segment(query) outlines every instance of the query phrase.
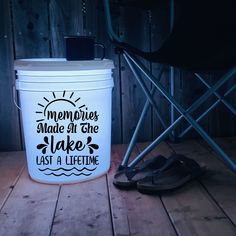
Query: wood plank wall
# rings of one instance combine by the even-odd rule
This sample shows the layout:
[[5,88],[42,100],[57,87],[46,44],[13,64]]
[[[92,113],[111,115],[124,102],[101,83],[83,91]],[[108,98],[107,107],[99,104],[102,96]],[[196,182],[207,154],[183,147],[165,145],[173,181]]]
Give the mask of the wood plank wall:
[[[14,58],[51,57],[65,57],[63,35],[91,35],[96,37],[97,41],[106,44],[107,57],[113,60],[115,64],[114,77],[115,86],[113,92],[112,137],[112,143],[128,143],[146,99],[123,58],[115,53],[106,33],[102,0],[3,0],[0,3],[0,125],[0,150],[22,150],[22,143],[20,124],[20,116],[13,104],[12,93],[12,87],[15,78],[12,68]],[[152,50],[158,48],[165,38],[169,29],[168,6],[161,9],[157,9],[147,12],[140,9],[135,11],[125,10],[114,11],[112,15],[116,32],[126,41],[144,50]],[[213,136],[231,136],[236,135],[236,119],[221,105],[207,118],[202,123],[203,127]],[[177,98],[184,107],[188,107],[205,89],[199,82],[186,72],[175,70],[175,94]],[[140,133],[139,141],[150,141],[163,130],[152,109],[147,113],[143,128]],[[156,102],[162,115],[167,123],[170,121],[169,105],[162,95],[156,92]],[[160,65],[144,62],[156,76],[160,69]],[[160,81],[169,89],[169,71],[168,68]],[[228,99],[232,104],[236,104],[236,92],[229,94]],[[210,83],[214,82],[215,75],[208,76]],[[83,1],[86,5],[86,12],[81,11]],[[187,137],[197,136],[195,132],[190,132]],[[177,129],[181,131],[187,124],[183,124]],[[202,107],[207,107],[211,103],[207,103]],[[234,78],[230,83],[236,83]],[[199,114],[198,110],[195,115]]]
[[13,102],[13,88],[12,90],[14,80],[13,65],[14,56],[13,55],[13,40],[11,28],[12,23],[11,19],[10,6],[9,1],[0,1],[0,150],[4,150],[8,151],[13,150],[19,150],[21,147],[20,132],[18,112]]

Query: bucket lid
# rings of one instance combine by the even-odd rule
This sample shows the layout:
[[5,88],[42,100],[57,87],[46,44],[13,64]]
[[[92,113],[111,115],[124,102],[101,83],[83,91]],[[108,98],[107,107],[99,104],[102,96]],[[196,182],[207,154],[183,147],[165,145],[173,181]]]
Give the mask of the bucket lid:
[[106,59],[101,60],[99,59],[92,60],[86,61],[68,61],[64,58],[33,58],[31,59],[23,59],[15,60],[14,65],[14,69],[18,71],[82,71],[87,70],[85,71],[94,70],[110,70],[114,68],[114,66],[113,61]]

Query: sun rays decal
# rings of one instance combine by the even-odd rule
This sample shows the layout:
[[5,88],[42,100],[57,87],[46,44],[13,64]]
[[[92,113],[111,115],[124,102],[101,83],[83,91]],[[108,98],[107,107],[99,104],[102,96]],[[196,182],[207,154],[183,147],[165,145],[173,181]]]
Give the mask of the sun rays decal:
[[[76,104],[80,99],[80,97],[76,98],[73,102],[72,98],[74,94],[74,92],[71,92],[68,99],[67,97],[66,99],[66,91],[63,91],[61,98],[57,98],[55,92],[52,92],[53,99],[52,97],[51,101],[49,98],[43,97],[44,101],[44,102],[38,103],[38,106],[41,108],[40,111],[36,111],[37,114],[43,114],[43,116],[46,116],[46,112],[48,107],[52,104],[56,102],[66,102],[70,104],[74,107],[76,107],[77,104]],[[80,109],[86,106],[85,105],[85,104],[78,106],[79,110]],[[40,122],[46,120],[44,119],[39,119],[35,121],[38,122]],[[43,103],[45,103],[46,100],[46,104]],[[41,110],[42,108],[42,112]]]
[[91,111],[81,100],[81,97],[72,92],[62,91],[64,92],[53,92],[48,95],[43,97],[42,100],[37,103],[36,117],[37,133],[42,135],[42,141],[35,147],[42,153],[36,156],[36,163],[38,166],[38,170],[45,175],[62,176],[70,176],[74,175],[78,176],[82,175],[87,176],[91,175],[96,169],[99,164],[99,156],[95,154],[99,148],[98,144],[94,143],[93,138],[99,131],[99,127],[96,123],[100,117],[96,110]]

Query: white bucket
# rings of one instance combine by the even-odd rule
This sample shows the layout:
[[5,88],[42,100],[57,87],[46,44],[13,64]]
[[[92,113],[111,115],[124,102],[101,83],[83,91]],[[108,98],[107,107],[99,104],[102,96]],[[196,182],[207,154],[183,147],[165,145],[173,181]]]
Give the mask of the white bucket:
[[17,72],[16,89],[19,90],[20,100],[20,106],[22,111],[24,134],[26,148],[27,162],[29,174],[33,180],[45,183],[70,183],[83,181],[97,177],[106,173],[110,166],[111,126],[111,96],[113,84],[112,74],[113,62],[109,60],[79,61],[67,61],[64,59],[24,59],[15,61],[15,69]]

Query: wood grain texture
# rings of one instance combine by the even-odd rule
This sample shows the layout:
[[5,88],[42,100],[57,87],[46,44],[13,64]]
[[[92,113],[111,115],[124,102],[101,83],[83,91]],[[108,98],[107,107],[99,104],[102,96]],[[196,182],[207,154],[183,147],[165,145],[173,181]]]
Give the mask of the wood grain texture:
[[[163,194],[161,198],[176,230],[179,235],[207,235],[205,236],[214,235],[221,235],[224,233],[228,235],[235,235],[236,229],[229,219],[213,200],[209,196],[207,191],[196,180],[190,183],[175,191],[169,193]],[[203,152],[202,150],[196,154],[196,150],[199,150],[199,148],[194,148],[185,143],[185,145],[181,145],[182,149],[175,148],[182,144],[173,144],[173,150],[169,151],[164,151],[167,157],[171,152],[175,151],[178,153],[184,154],[188,156],[198,160],[202,156]],[[150,153],[154,156],[158,155],[160,147],[159,146]],[[191,150],[191,154],[186,152],[186,150]],[[215,187],[218,185],[214,185]]]
[[[123,143],[128,143],[133,133],[146,100],[146,97],[139,84],[136,80],[131,70],[123,57],[121,57],[121,90],[122,118],[123,122],[122,126],[123,134]],[[126,9],[121,9],[121,14],[119,31],[121,39],[125,42],[129,43],[133,46],[145,51],[150,51],[149,40],[149,30],[147,27],[148,16],[148,12],[136,8]],[[152,139],[152,124],[151,113],[150,108],[146,115],[146,117],[139,135],[138,140],[146,141]],[[149,62],[142,60],[143,63],[149,68]],[[144,79],[146,86],[150,88],[150,84]],[[139,71],[138,76],[142,78],[143,76]]]
[[[227,215],[235,224],[236,220],[235,216],[236,214],[236,209],[235,205],[236,201],[236,175],[227,169],[223,163],[216,159],[216,155],[209,151],[203,144],[196,141],[186,141],[180,144],[171,144],[172,148],[177,152],[185,155],[196,160],[200,164],[207,167],[206,175],[205,173],[200,180],[204,187],[217,204],[223,210],[225,214],[225,220]],[[222,224],[222,231],[218,227],[219,233],[223,233],[228,227],[226,223],[225,228]],[[216,225],[218,221],[222,222],[216,217],[213,219]],[[202,206],[201,209],[209,209],[206,207]],[[209,220],[212,220],[210,216]],[[200,191],[204,192],[203,189]]]
[[[114,87],[112,93],[112,143],[122,143],[122,123],[121,92],[121,87],[120,82],[121,84],[120,65],[120,56],[115,53],[114,47],[111,42],[106,31],[105,23],[105,17],[103,7],[100,2],[102,1],[97,0],[95,5],[93,0],[87,1],[96,11],[96,16],[95,21],[91,25],[90,20],[87,27],[92,36],[93,34],[97,42],[105,44],[106,50],[106,58],[113,60],[115,68],[114,67],[113,73]],[[115,15],[113,15],[113,25],[115,32],[119,32],[119,26],[118,17]],[[90,13],[89,9],[87,13],[89,17],[89,15],[94,14],[94,10]],[[99,55],[102,53],[97,50],[97,54]],[[90,19],[90,17],[87,18]]]
[[[170,30],[170,22],[169,1],[166,1],[151,10],[150,29],[151,36],[150,44],[151,52],[159,49],[167,37]],[[158,107],[159,112],[166,124],[168,125],[170,121],[170,104],[159,91],[156,91],[154,98],[156,103]],[[152,115],[153,125],[153,138],[157,137],[163,130],[163,128],[154,111]],[[166,67],[163,73],[162,77],[160,81],[167,91],[169,90],[170,68]],[[160,71],[161,64],[156,63],[151,63],[151,69],[152,73],[156,78]],[[176,84],[178,77],[176,74],[175,80],[175,84]]]
[[112,181],[117,168],[119,166],[121,159],[121,157],[119,153],[119,149],[125,149],[125,145],[113,145],[112,148],[112,154],[111,158],[112,160],[111,167],[108,173],[107,179],[108,183],[109,194],[111,207],[112,211],[112,219],[114,231],[114,235],[117,236],[119,235],[128,236],[130,235],[129,222],[127,210],[125,200],[122,191],[121,191],[114,187]]
[[4,152],[0,153],[0,210],[4,204],[12,191],[13,190],[18,179],[25,165],[25,154],[22,152]]
[[[11,27],[13,31],[14,39],[12,46],[14,47],[14,55],[15,59],[28,58],[48,58],[50,55],[50,40],[49,36],[48,13],[48,1],[42,0],[35,1],[31,0],[27,1],[23,0],[12,0],[12,4],[11,8],[12,14],[12,23]],[[21,135],[22,148],[25,149],[24,142],[23,131]],[[21,124],[21,130],[23,130],[22,121]],[[22,117],[20,113],[20,120],[22,120]],[[18,127],[18,132],[20,129]],[[8,102],[8,106],[10,105]]]
[[13,45],[11,27],[11,22],[9,1],[0,1],[0,151],[20,150],[21,148],[19,121],[18,111],[13,101],[13,86],[14,82],[13,61]]
[[[223,136],[231,136],[235,135],[236,129],[235,125],[236,121],[236,117],[226,108],[224,104],[220,102],[217,106],[208,113],[199,123],[202,128],[212,136],[216,137]],[[191,106],[193,102],[197,100],[200,97],[207,91],[207,87],[192,73],[184,70],[180,70],[175,81],[176,97],[177,100],[185,109]],[[212,105],[217,99],[217,98],[214,94],[205,101],[200,105],[198,109],[191,113],[192,117],[196,119]],[[223,73],[212,73],[204,74],[200,73],[200,75],[209,85],[213,86],[221,77]],[[231,88],[236,81],[232,78],[228,83],[220,89],[216,90],[218,94],[222,95],[228,90],[225,88]],[[186,141],[187,138],[195,138],[200,136],[193,128],[183,137]],[[232,106],[235,106],[235,93],[231,92],[232,93],[225,98]],[[177,130],[180,132],[190,125],[188,122],[182,122]]]
[[27,169],[25,169],[18,182],[0,213],[0,235],[12,236],[13,235],[29,235],[42,236],[49,235],[53,218],[59,190],[59,186],[53,185],[40,184],[33,181],[28,177]]
[[[185,71],[181,71],[180,80],[181,80],[182,88],[181,92],[179,94],[179,99],[181,103],[181,104],[185,109],[191,106],[191,104],[201,96],[206,90],[207,89],[203,83],[199,80],[190,72]],[[207,132],[212,132],[212,131],[210,127],[216,126],[215,125],[217,121],[217,117],[216,116],[214,121],[210,118],[212,118],[212,111],[211,113],[203,118],[199,123],[203,129]],[[212,97],[209,98],[211,99],[209,99],[203,103],[201,105],[197,110],[191,113],[192,117],[196,118],[204,112],[212,103]],[[192,128],[186,135],[184,138],[193,137],[199,137],[199,134]],[[180,127],[179,131],[183,130],[184,128],[189,126],[189,122],[183,122]],[[204,79],[209,82],[211,78],[211,75],[204,75]],[[210,123],[213,122],[213,124]]]
[[[173,150],[164,142],[162,142],[147,155],[146,155],[144,159],[148,159],[159,155],[162,155],[168,158],[169,156],[173,154]],[[138,142],[137,147],[139,151],[140,152],[146,148],[150,143],[148,142],[144,143],[139,143]]]
[[[198,159],[206,164],[209,169],[205,177],[204,175],[201,181],[215,200],[224,211],[231,219],[236,226],[236,174],[232,173],[223,163],[212,150],[211,151],[204,141],[200,141],[192,144],[189,148],[200,151],[201,149],[202,153]],[[217,140],[234,161],[236,162],[236,151],[235,153],[236,138],[226,139]],[[195,154],[190,154],[194,156],[197,155],[197,151]]]
[[[209,114],[209,131],[211,135],[211,136],[218,137],[235,136],[236,128],[236,116],[232,114],[230,110],[221,102],[220,102],[218,106]],[[222,95],[229,89],[235,85],[236,81],[236,76],[234,75],[226,84],[216,91],[221,95]],[[229,103],[235,108],[236,102],[236,94],[234,89],[225,99]],[[213,85],[214,84],[222,77],[222,73],[213,73],[211,74],[209,83]],[[211,104],[217,99],[215,95],[213,95],[211,99]]]
[[[20,175],[20,170],[25,162],[23,152],[12,152],[0,154],[0,234],[8,236],[17,235],[82,235],[99,235],[134,236],[179,235],[214,236],[223,235],[232,236],[236,234],[235,217],[235,177],[225,167],[202,142],[194,141],[186,141],[185,143],[173,144],[161,143],[147,158],[160,154],[168,156],[174,151],[188,156],[208,166],[208,171],[199,181],[193,181],[182,188],[171,193],[156,196],[142,195],[135,190],[123,191],[115,188],[112,183],[113,177],[127,146],[123,145],[112,145],[112,167],[107,175],[87,182],[62,186],[41,184],[33,181],[29,178],[26,167]],[[236,159],[235,138],[221,140],[217,140],[225,147],[232,157]],[[132,158],[145,147],[147,143],[136,145]],[[1,204],[1,197],[5,198],[4,204]]]
[[229,137],[225,138],[218,138],[216,139],[217,143],[222,146],[230,156],[231,157],[232,157],[234,161],[236,158],[236,138],[234,137]]
[[94,180],[89,181],[71,185],[66,185],[62,186],[53,223],[52,234],[50,235],[55,235],[88,236],[92,235],[101,236],[112,236],[112,225],[111,220],[107,186],[106,179],[105,175],[101,177]]
[[96,38],[97,32],[98,30],[104,32],[105,28],[105,26],[104,24],[99,26],[99,21],[98,23],[99,16],[98,5],[99,0],[86,0],[85,2],[84,0],[84,4],[83,23],[83,34],[86,35],[92,36]]
[[[78,1],[73,0],[65,1],[58,1],[52,0],[49,4],[50,21],[52,54],[53,57],[65,57],[64,38],[65,35],[86,35],[94,37],[96,42],[103,43],[106,47],[106,58],[112,59],[115,65],[115,69],[113,75],[115,85],[113,91],[112,123],[112,143],[117,143],[121,142],[121,127],[120,104],[119,60],[117,56],[115,56],[113,48],[109,40],[105,27],[100,26],[105,25],[105,21],[104,12],[100,4],[99,6],[99,1],[90,0],[85,2],[85,13],[83,10],[82,0]],[[98,57],[102,53],[98,50],[96,50],[96,56]]]
[[42,0],[35,1],[31,0],[13,0],[12,3],[13,18],[13,22],[15,54],[16,58],[34,58],[49,57],[49,38],[48,15],[48,1]]
[[83,35],[83,29],[82,6],[82,0],[66,0],[68,1],[60,0],[50,0],[49,3],[49,12],[50,26],[51,48],[52,57],[65,57],[65,51],[64,36],[69,35]]
[[[112,209],[113,225],[115,235],[123,235],[121,236],[130,235],[144,236],[169,235],[176,235],[172,225],[171,225],[162,203],[159,197],[155,196],[150,196],[141,194],[135,190],[123,191],[118,189],[114,187],[112,183],[115,172],[118,166],[120,161],[123,156],[127,146],[125,145],[117,145],[112,147],[112,158],[113,162],[112,167],[108,174],[108,185],[110,193],[111,209]],[[137,153],[137,148],[133,153],[133,158]],[[160,153],[162,153],[162,149],[160,148]]]
[[193,182],[180,189],[174,192],[176,193],[166,195],[162,197],[164,203],[174,225],[179,235],[210,236],[223,235],[235,235],[236,231],[235,227],[210,197],[204,189],[197,182]]
[[[65,57],[64,44],[64,35],[94,35],[97,41],[105,44],[107,52],[107,57],[115,62],[114,79],[112,118],[112,143],[128,143],[135,128],[146,98],[123,58],[114,53],[114,48],[108,38],[105,27],[104,12],[101,0],[85,0],[86,14],[82,9],[82,0],[40,0],[36,1],[30,0],[13,0],[11,1],[1,1],[0,44],[0,150],[4,151],[15,150],[20,150],[23,142],[20,133],[19,116],[12,100],[12,87],[14,75],[12,66],[14,57],[18,58]],[[149,12],[140,9],[116,10],[112,12],[112,16],[115,30],[123,40],[145,51],[158,49],[166,37],[169,26],[169,17],[168,6],[159,6]],[[201,121],[201,126],[213,136],[234,136],[236,132],[236,118],[222,104]],[[187,72],[176,70],[175,77],[175,95],[178,102],[186,108],[207,89],[199,81]],[[147,113],[145,122],[139,136],[139,141],[149,141],[156,137],[163,129],[151,108]],[[161,113],[167,124],[170,120],[170,105],[158,91],[154,97]],[[145,62],[148,68],[157,76],[161,66],[156,63],[152,64]],[[167,68],[162,79],[162,83],[168,91],[169,88],[169,72]],[[199,110],[193,113],[194,118],[215,100],[212,95],[210,101],[203,104]],[[236,101],[236,94],[234,90],[226,99],[235,107]],[[215,73],[208,76],[208,82],[213,85],[219,76]],[[198,137],[197,133],[192,130],[183,138]],[[186,121],[177,127],[177,131],[181,131],[187,125]],[[223,95],[227,86],[223,86],[218,92]],[[235,77],[226,85],[231,86],[235,83]],[[151,87],[148,81],[147,86]]]

